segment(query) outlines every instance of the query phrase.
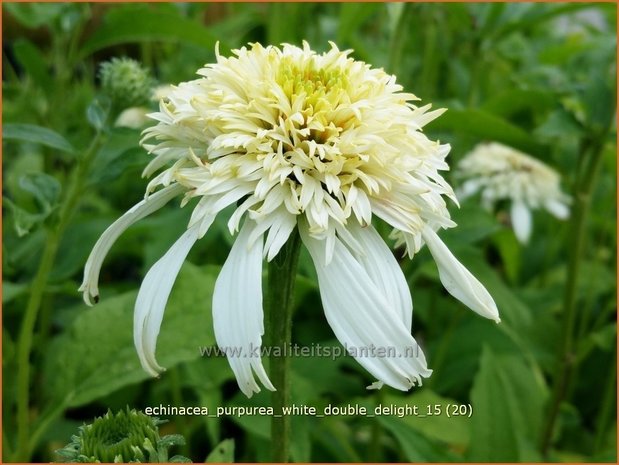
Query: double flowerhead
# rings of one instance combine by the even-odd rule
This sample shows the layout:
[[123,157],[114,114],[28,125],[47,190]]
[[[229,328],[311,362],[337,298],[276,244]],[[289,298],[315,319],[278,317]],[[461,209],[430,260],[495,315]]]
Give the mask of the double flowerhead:
[[[395,347],[401,356],[377,358],[358,350],[355,359],[383,384],[405,391],[431,374],[422,351],[409,350],[417,345],[411,333],[413,303],[405,278],[393,254],[371,224],[374,218],[393,226],[395,235],[411,258],[425,243],[435,259],[441,280],[448,292],[482,316],[499,321],[497,307],[488,292],[452,254],[436,234],[438,230],[455,226],[447,211],[445,196],[457,203],[453,191],[438,171],[449,169],[445,159],[450,147],[428,139],[421,128],[443,112],[414,105],[417,98],[397,85],[395,77],[352,58],[332,44],[329,51],[319,55],[305,46],[264,47],[255,43],[227,58],[217,55],[217,62],[197,71],[201,78],[175,86],[151,117],[159,123],[144,132],[143,146],[155,156],[143,173],[148,176],[160,171],[148,185],[146,197],[107,229],[96,244],[87,263],[81,290],[88,305],[98,300],[98,278],[103,259],[117,237],[132,224],[155,211],[176,197],[182,197],[181,205],[197,199],[187,230],[145,276],[135,305],[134,341],[142,367],[154,377],[164,369],[156,362],[155,349],[167,299],[180,268],[193,244],[207,233],[217,214],[230,205],[237,205],[227,225],[236,239],[216,282],[212,307],[216,342],[222,347],[237,347],[248,351],[260,345],[263,333],[262,284],[262,259],[273,260],[296,228],[315,265],[326,319],[340,342],[349,347]],[[260,390],[256,376],[266,388],[274,390],[259,357],[228,356],[240,388],[248,397]]]
[[560,190],[560,175],[547,165],[536,159],[515,149],[496,142],[479,144],[458,163],[457,175],[464,180],[458,196],[461,200],[480,191],[482,205],[490,210],[498,201],[507,200],[511,201],[510,214],[511,222],[516,238],[522,243],[527,243],[532,233],[532,215],[531,210],[544,209],[559,219],[565,219],[570,215],[569,205],[571,198]]

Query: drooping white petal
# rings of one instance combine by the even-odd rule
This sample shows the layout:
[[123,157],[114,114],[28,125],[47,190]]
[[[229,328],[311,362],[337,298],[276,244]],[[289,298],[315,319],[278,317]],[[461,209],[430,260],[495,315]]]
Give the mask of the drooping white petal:
[[532,227],[532,217],[531,212],[527,206],[521,201],[513,201],[511,208],[511,221],[514,232],[517,238],[522,244],[526,244],[530,238]]
[[[301,237],[311,256],[316,268],[325,315],[337,338],[363,367],[379,380],[397,389],[408,390],[416,383],[421,384],[421,377],[427,377],[432,373],[427,367],[425,357],[404,323],[400,315],[393,307],[359,262],[339,239],[335,238],[333,256],[328,265],[325,260],[325,242],[310,236],[306,223],[301,223],[299,229]],[[372,349],[384,351],[382,356],[372,355]]]
[[430,227],[426,227],[422,233],[424,239],[438,267],[440,279],[443,285],[448,292],[467,306],[472,310],[484,317],[500,322],[498,310],[494,301],[486,289],[455,257],[434,231]]
[[98,283],[101,266],[107,254],[114,243],[123,232],[136,222],[159,209],[172,199],[184,192],[185,188],[177,184],[173,184],[160,190],[138,203],[107,228],[98,240],[92,250],[86,263],[84,273],[84,278],[79,290],[83,295],[85,303],[90,306],[98,301]]
[[410,333],[412,324],[413,303],[407,282],[401,269],[392,252],[376,230],[371,224],[365,227],[360,226],[356,221],[350,221],[348,227],[349,232],[359,244],[364,254],[353,254],[370,278],[386,298],[388,302],[400,317],[406,328]]
[[479,178],[468,180],[462,185],[460,189],[455,192],[459,200],[464,200],[473,195],[482,187],[484,181],[483,178],[479,179]]
[[153,265],[144,278],[135,304],[134,321],[134,342],[142,367],[153,376],[157,376],[163,369],[157,362],[155,356],[156,343],[160,328],[166,304],[174,282],[183,263],[189,251],[198,238],[198,226],[196,225],[186,231],[166,253],[166,254]]
[[567,219],[570,214],[570,210],[568,206],[564,203],[558,200],[550,199],[544,205],[547,211],[548,211],[554,216],[559,219]]
[[262,237],[250,244],[249,239],[256,223],[248,218],[241,228],[228,257],[216,281],[213,298],[213,319],[216,341],[221,350],[226,352],[227,357],[242,392],[249,397],[261,390],[254,378],[254,372],[267,389],[275,390],[264,369],[260,355],[262,337],[264,333],[262,299],[262,265],[263,241]]

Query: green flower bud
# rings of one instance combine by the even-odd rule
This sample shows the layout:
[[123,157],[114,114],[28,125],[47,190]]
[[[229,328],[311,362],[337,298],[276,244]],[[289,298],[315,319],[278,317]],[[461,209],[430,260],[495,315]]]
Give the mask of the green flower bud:
[[116,107],[123,108],[142,105],[149,102],[153,89],[155,83],[148,70],[142,67],[137,61],[127,58],[114,58],[109,61],[102,63],[100,67],[100,77],[103,90],[113,101]]
[[94,422],[80,427],[78,435],[72,436],[72,440],[67,446],[55,452],[61,457],[63,462],[96,463],[117,463],[138,462],[159,463],[172,461],[177,462],[189,462],[186,458],[178,456],[168,459],[168,448],[173,445],[181,445],[185,442],[183,437],[179,435],[171,435],[159,438],[158,425],[164,423],[158,419],[148,416],[139,411],[127,409],[119,411],[115,416],[110,410],[102,417],[97,417]]

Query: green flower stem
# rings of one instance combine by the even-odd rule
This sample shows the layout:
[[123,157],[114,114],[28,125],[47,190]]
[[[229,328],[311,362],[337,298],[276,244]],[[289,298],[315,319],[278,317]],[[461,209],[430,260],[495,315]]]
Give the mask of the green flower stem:
[[291,335],[294,288],[298,260],[301,242],[297,231],[295,230],[277,256],[269,263],[268,272],[268,292],[267,296],[269,325],[269,334],[268,341],[271,348],[271,355],[269,360],[271,381],[277,390],[272,395],[272,404],[275,414],[271,421],[272,461],[279,463],[288,462],[290,457],[290,417],[282,415],[282,409],[290,404],[290,361],[288,357],[277,356],[274,347],[287,347],[291,342]]
[[404,3],[390,41],[388,64],[388,71],[398,77],[404,51],[404,47],[407,41],[410,32],[411,18],[414,12],[413,9],[417,7],[411,3]]
[[56,225],[49,230],[39,266],[31,286],[31,292],[26,306],[17,344],[17,442],[14,460],[27,463],[30,453],[30,386],[31,382],[30,369],[30,358],[33,342],[33,336],[37,319],[46,287],[56,256],[61,239],[79,202],[90,165],[91,160],[100,147],[103,141],[102,133],[98,133],[85,154],[80,160],[72,174],[64,201],[59,210]]
[[571,242],[564,299],[563,316],[562,339],[554,384],[547,419],[542,431],[541,444],[541,452],[546,458],[551,445],[553,435],[561,404],[565,398],[573,375],[575,371],[577,359],[575,347],[577,310],[577,292],[580,266],[586,237],[588,212],[591,204],[591,197],[596,176],[602,161],[603,147],[607,131],[585,142],[582,152],[584,159],[588,159],[588,164],[582,177],[576,183],[574,198],[574,205],[570,222]]

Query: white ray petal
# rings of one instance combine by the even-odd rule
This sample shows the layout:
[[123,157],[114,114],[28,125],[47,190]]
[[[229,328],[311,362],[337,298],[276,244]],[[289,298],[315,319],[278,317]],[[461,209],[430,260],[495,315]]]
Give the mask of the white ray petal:
[[258,238],[249,247],[249,238],[256,224],[253,220],[247,219],[241,228],[228,257],[216,281],[213,298],[213,321],[216,340],[221,350],[226,352],[230,364],[242,392],[249,397],[261,390],[254,378],[254,372],[267,389],[275,390],[264,369],[259,353],[264,333],[262,299],[262,269],[263,237]]
[[198,226],[194,226],[186,231],[164,255],[150,268],[143,281],[135,304],[134,321],[134,343],[142,366],[150,375],[157,376],[163,369],[157,362],[155,356],[156,342],[160,329],[166,304],[175,280],[184,261],[191,248],[198,238]]
[[443,285],[448,292],[472,310],[484,317],[492,319],[498,323],[500,320],[497,307],[491,296],[485,288],[455,257],[434,231],[430,227],[426,227],[422,233],[424,239],[438,267],[440,279]]
[[[332,260],[326,265],[325,258],[326,243],[309,235],[306,224],[302,223],[299,228],[302,239],[310,254],[315,265],[318,276],[321,296],[326,317],[337,338],[363,367],[379,380],[397,389],[408,390],[416,383],[421,384],[421,377],[427,377],[432,373],[427,367],[425,358],[400,316],[368,275],[362,266],[340,240],[336,237]],[[383,356],[371,355],[372,347],[384,351]]]
[[96,243],[91,252],[85,266],[84,273],[84,278],[79,290],[83,295],[85,303],[90,306],[98,301],[98,283],[101,266],[107,254],[114,243],[123,232],[136,222],[164,206],[168,202],[185,191],[185,188],[177,184],[173,184],[151,195],[134,206],[106,229]]
[[363,251],[363,254],[355,254],[354,249],[350,248],[355,257],[390,304],[400,316],[402,321],[409,332],[411,331],[412,322],[413,304],[409,288],[401,268],[390,249],[372,225],[361,227],[356,221],[349,221],[348,229]]
[[564,203],[560,201],[554,199],[550,199],[544,205],[547,211],[548,211],[554,216],[559,219],[563,220],[568,218],[570,214],[570,210],[568,206]]
[[522,244],[526,244],[530,238],[532,227],[532,217],[531,212],[527,206],[521,201],[513,201],[511,208],[511,219],[514,232],[517,238]]

